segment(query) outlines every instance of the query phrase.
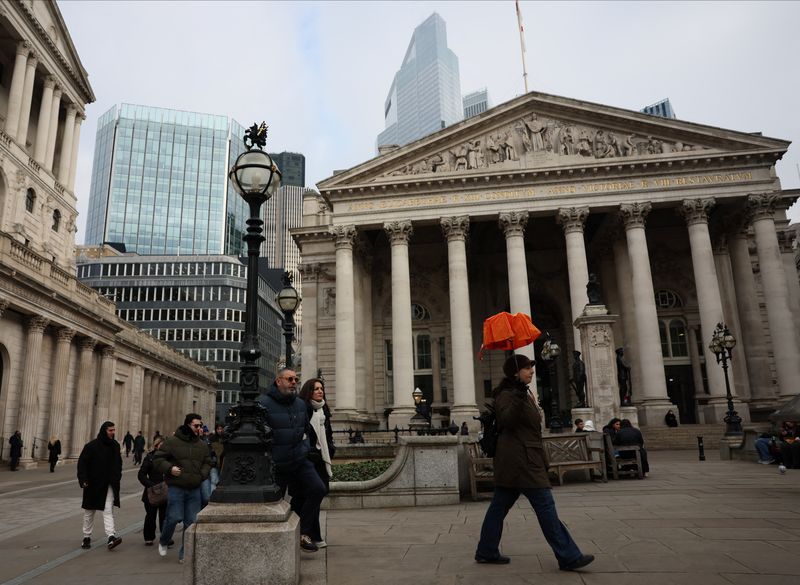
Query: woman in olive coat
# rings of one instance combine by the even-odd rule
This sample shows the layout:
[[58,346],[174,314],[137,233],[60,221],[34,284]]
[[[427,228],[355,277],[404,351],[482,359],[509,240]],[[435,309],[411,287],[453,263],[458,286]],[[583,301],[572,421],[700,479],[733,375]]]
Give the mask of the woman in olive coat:
[[594,556],[583,555],[558,517],[552,496],[546,455],[542,443],[542,418],[528,387],[533,377],[535,363],[523,355],[514,355],[504,362],[503,370],[505,377],[494,391],[494,404],[499,433],[494,462],[495,491],[484,519],[475,558],[478,563],[508,564],[511,558],[501,554],[499,547],[505,517],[521,494],[527,498],[536,513],[542,532],[555,555],[561,570],[574,570],[592,563]]

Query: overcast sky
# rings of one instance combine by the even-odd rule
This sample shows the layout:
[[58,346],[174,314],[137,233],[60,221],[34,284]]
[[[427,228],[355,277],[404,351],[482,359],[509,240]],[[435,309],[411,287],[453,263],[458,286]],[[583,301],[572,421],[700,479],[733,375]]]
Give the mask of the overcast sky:
[[[97,119],[112,106],[123,102],[230,116],[245,126],[265,119],[270,128],[268,149],[297,151],[306,155],[308,187],[331,175],[333,170],[351,167],[374,156],[376,135],[383,129],[383,105],[395,72],[399,68],[414,28],[435,11],[446,20],[449,46],[459,58],[462,94],[487,86],[495,106],[524,93],[514,1],[352,2],[139,2],[62,0],[58,3],[98,100],[87,108],[82,130],[76,188],[78,199],[78,242],[83,242]],[[784,188],[800,188],[800,117],[797,113],[800,2],[522,2],[530,89],[635,110],[669,96],[679,119],[795,141],[777,168]],[[800,221],[800,204],[789,210],[794,221]]]

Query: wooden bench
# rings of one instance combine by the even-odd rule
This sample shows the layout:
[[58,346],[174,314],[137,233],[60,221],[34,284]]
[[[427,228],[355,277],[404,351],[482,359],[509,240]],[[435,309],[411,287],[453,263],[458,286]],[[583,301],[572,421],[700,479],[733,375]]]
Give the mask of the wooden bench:
[[[494,482],[493,459],[485,456],[477,443],[466,443],[469,462],[469,474],[471,495],[474,501],[481,497],[491,497],[494,487]],[[481,486],[489,485],[488,489],[480,490]]]
[[[603,433],[604,444],[606,451],[606,456],[612,475],[613,479],[618,480],[620,475],[627,476],[635,476],[639,479],[643,479],[643,474],[640,447],[637,445],[613,445],[610,434]],[[635,458],[623,458],[618,455],[619,451],[635,452]]]
[[594,478],[593,472],[597,472],[597,477],[606,482],[604,457],[602,449],[590,447],[588,433],[575,433],[573,434],[547,435],[543,436],[543,443],[549,462],[549,472],[555,474],[559,485],[563,485],[563,477],[565,473],[575,470],[586,470],[589,481]]

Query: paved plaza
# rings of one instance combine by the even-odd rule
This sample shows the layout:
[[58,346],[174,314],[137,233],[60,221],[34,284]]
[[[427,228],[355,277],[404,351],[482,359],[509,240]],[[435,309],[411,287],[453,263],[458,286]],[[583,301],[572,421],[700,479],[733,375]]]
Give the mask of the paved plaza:
[[[589,483],[575,480],[554,489],[560,515],[583,550],[596,556],[596,561],[581,573],[561,573],[540,532],[531,508],[522,499],[508,516],[502,550],[513,559],[508,566],[477,565],[472,559],[487,500],[440,507],[331,511],[322,515],[329,547],[316,554],[302,553],[301,580],[302,585],[421,585],[490,584],[683,585],[796,585],[800,580],[800,469],[780,475],[776,467],[736,461],[720,461],[714,451],[701,463],[694,451],[652,451],[649,478]],[[81,528],[80,496],[73,465],[59,466],[53,475],[42,469],[16,472],[0,471],[0,585],[102,585],[181,584],[183,567],[177,561],[177,548],[162,560],[154,548],[144,546],[141,534],[143,511],[135,470],[127,458],[123,475],[122,508],[117,511],[117,526],[125,541],[111,553],[105,549],[100,515],[95,522],[95,549],[80,550]]]

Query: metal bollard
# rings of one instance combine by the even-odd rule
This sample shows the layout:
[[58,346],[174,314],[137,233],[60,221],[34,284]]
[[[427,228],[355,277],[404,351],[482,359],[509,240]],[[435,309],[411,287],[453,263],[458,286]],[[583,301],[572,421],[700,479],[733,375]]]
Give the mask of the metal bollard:
[[699,460],[701,461],[705,461],[706,459],[704,451],[704,447],[703,436],[697,436],[698,447],[699,455]]

